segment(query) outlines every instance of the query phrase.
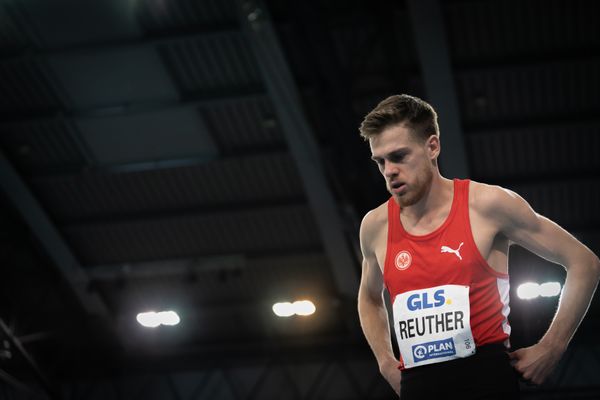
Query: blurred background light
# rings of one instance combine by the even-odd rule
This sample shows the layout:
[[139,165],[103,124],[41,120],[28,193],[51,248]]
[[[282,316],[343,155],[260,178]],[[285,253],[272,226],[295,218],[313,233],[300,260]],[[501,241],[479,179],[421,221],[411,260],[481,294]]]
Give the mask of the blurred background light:
[[520,285],[517,289],[517,296],[522,299],[526,300],[530,300],[539,297],[549,297],[558,296],[561,291],[561,284],[557,282],[548,282],[540,284],[533,282],[527,282]]
[[293,315],[306,316],[314,314],[316,310],[314,303],[308,300],[300,300],[293,303],[287,302],[283,302],[275,303],[272,308],[275,314],[280,317],[289,317]]
[[281,317],[289,317],[293,315],[294,315],[294,306],[289,302],[278,302],[280,303],[275,303],[272,308],[274,313],[278,316]]
[[527,282],[520,285],[517,289],[517,294],[519,298],[528,300],[531,299],[535,298],[539,296],[539,284],[531,282]]
[[315,306],[311,301],[307,300],[304,300],[300,301],[296,301],[293,303],[294,309],[295,307],[295,312],[297,315],[304,316],[312,315],[316,311],[316,307]]
[[176,312],[172,311],[165,311],[157,313],[160,319],[161,323],[161,324],[171,326],[177,325],[180,321],[180,318]]
[[152,328],[157,327],[160,325],[160,321],[158,316],[156,312],[150,311],[152,312],[146,312],[137,314],[136,320],[143,326],[146,327],[150,327]]
[[180,318],[176,312],[172,311],[167,311],[157,312],[151,311],[137,314],[136,320],[144,327],[154,328],[163,325],[171,326],[176,325],[180,322]]
[[557,282],[548,282],[540,285],[539,290],[540,296],[545,297],[550,297],[557,296],[560,294],[561,290],[561,284]]

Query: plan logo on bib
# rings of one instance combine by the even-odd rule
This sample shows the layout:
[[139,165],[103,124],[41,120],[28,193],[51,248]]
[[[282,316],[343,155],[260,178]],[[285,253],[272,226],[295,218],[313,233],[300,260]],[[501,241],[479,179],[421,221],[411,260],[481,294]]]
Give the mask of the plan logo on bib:
[[400,251],[396,256],[395,261],[395,265],[398,270],[405,270],[410,267],[410,266],[412,262],[412,258],[411,254],[407,251]]
[[412,346],[413,355],[415,362],[423,361],[434,358],[439,358],[443,357],[454,356],[456,353],[455,347],[452,338],[434,341]]

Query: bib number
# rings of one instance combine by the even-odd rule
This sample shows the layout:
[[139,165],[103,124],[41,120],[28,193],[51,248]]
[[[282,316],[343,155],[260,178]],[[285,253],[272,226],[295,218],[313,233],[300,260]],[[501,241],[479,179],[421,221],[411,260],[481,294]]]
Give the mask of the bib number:
[[393,310],[395,331],[401,355],[406,368],[440,362],[458,358],[467,357],[475,353],[475,347],[470,325],[469,287],[460,285],[444,285],[435,287],[411,291],[397,295],[393,304]]

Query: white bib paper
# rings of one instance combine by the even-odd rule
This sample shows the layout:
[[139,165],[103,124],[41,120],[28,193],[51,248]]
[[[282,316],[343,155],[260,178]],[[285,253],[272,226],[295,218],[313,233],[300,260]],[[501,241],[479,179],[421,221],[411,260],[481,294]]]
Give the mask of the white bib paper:
[[470,316],[469,287],[460,285],[444,285],[435,287],[411,291],[397,295],[393,305],[394,327],[401,355],[406,368],[441,362],[453,359],[467,357],[475,353],[475,345],[470,326]]

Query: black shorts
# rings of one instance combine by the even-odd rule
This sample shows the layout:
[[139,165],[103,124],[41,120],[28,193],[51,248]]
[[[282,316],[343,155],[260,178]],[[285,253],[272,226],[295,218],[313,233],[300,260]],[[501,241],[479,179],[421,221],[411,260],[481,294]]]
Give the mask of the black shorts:
[[407,400],[435,398],[455,398],[463,400],[471,399],[486,400],[496,400],[519,399],[519,393],[518,374],[511,365],[507,352],[502,344],[489,344],[477,348],[477,352],[473,356],[444,362],[411,368],[402,371],[400,400]]

